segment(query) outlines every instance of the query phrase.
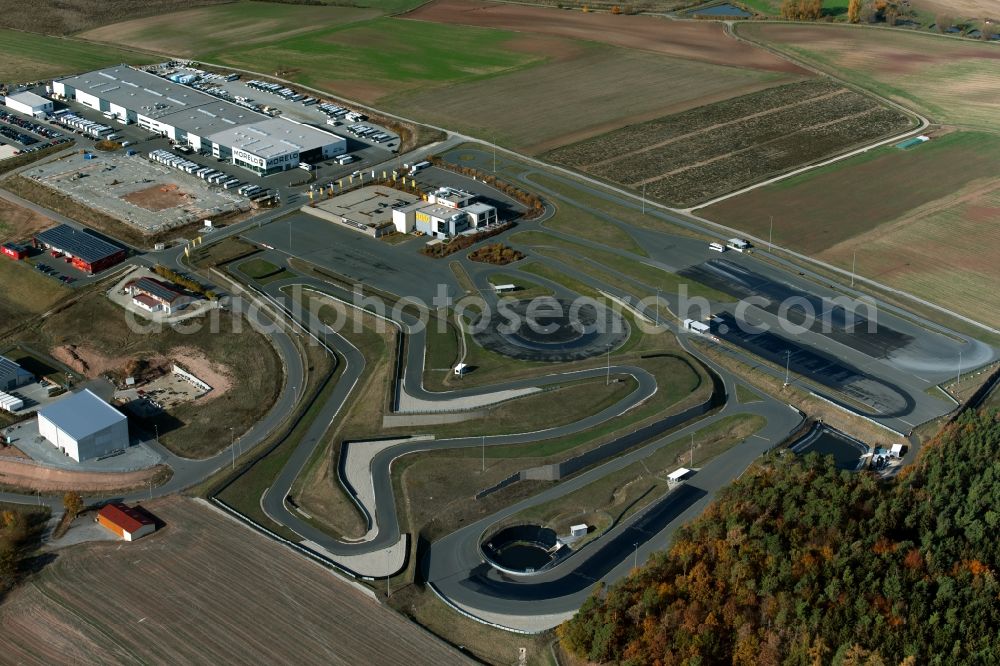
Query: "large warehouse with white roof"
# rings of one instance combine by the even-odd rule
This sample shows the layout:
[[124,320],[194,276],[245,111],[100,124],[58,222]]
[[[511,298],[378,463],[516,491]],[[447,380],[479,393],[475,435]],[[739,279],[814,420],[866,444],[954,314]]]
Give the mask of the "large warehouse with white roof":
[[54,94],[182,143],[263,175],[295,168],[301,162],[319,161],[345,153],[347,149],[346,139],[330,132],[282,118],[276,119],[125,64],[53,81],[52,90]]
[[89,390],[85,389],[41,409],[38,413],[38,426],[39,434],[77,462],[101,457],[127,448],[129,444],[128,423],[124,415]]

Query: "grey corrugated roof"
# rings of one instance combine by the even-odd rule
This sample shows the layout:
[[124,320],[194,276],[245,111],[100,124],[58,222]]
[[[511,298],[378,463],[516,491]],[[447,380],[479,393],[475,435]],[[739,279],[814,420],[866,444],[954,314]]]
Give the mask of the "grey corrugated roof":
[[124,415],[89,390],[85,389],[39,410],[39,416],[47,419],[74,439],[79,440],[126,419]]
[[123,249],[84,231],[78,230],[66,224],[62,224],[36,234],[36,239],[40,242],[68,253],[79,258],[88,263],[94,263],[119,252]]
[[0,382],[6,384],[6,382],[19,376],[30,376],[30,373],[25,370],[15,362],[3,356],[0,356]]
[[142,277],[134,281],[135,286],[139,289],[148,293],[166,302],[172,302],[182,295],[179,291],[155,279],[147,277]]

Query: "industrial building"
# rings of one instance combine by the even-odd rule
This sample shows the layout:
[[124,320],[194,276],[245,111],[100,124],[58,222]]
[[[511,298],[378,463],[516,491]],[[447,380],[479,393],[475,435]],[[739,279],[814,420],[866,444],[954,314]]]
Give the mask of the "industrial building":
[[309,214],[341,225],[377,238],[394,231],[394,220],[395,211],[404,209],[416,203],[427,205],[418,201],[416,196],[385,186],[376,185],[357,189],[330,199],[303,206],[301,210]]
[[212,144],[212,154],[217,157],[229,159],[233,164],[262,175],[266,175],[298,167],[300,163],[312,163],[326,160],[346,153],[346,139],[312,127],[283,118],[275,118],[224,130],[208,137]]
[[190,299],[167,283],[147,276],[129,281],[124,288],[125,292],[132,297],[132,301],[134,305],[150,312],[162,312],[168,315],[180,310],[189,303]]
[[459,189],[448,187],[442,187],[427,196],[428,203],[455,209],[463,209],[473,203],[477,199],[476,195],[470,193]]
[[24,259],[27,255],[27,249],[20,245],[15,243],[4,243],[0,248],[0,253],[12,259],[17,260]]
[[283,118],[274,118],[147,72],[124,65],[120,65],[80,75],[53,80],[51,92],[58,97],[78,102],[124,124],[132,124],[175,141],[262,175],[266,175],[298,167],[300,162],[320,161],[345,153],[347,149],[346,139],[335,134]]
[[38,429],[40,435],[77,462],[99,458],[127,449],[129,442],[127,417],[90,391],[86,389],[45,407],[38,412]]
[[37,118],[45,117],[53,112],[53,102],[41,96],[29,91],[16,93],[7,95],[5,99],[5,106],[14,111]]
[[478,229],[499,222],[496,207],[483,202],[478,202],[476,195],[460,190],[448,187],[443,187],[426,196],[427,200],[400,207],[393,211],[392,219],[397,231],[401,233],[409,233],[415,230],[437,238],[449,238],[471,229]]
[[40,232],[35,237],[35,246],[66,255],[74,266],[80,270],[90,274],[98,273],[125,260],[126,250],[83,230],[79,230],[64,224]]
[[11,391],[26,385],[34,381],[34,376],[29,372],[25,370],[17,363],[3,356],[0,356],[0,391]]
[[155,518],[139,506],[131,507],[121,502],[112,502],[103,506],[97,513],[96,522],[126,541],[133,541],[152,533],[156,530],[156,522]]

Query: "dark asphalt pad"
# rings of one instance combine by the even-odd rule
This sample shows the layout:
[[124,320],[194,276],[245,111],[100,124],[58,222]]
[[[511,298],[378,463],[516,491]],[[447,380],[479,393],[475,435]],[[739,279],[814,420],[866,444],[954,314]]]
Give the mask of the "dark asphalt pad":
[[472,325],[473,338],[485,349],[519,360],[553,362],[575,361],[600,355],[623,344],[630,335],[630,326],[618,313],[589,299],[566,300],[544,297],[529,300],[501,299],[495,308],[481,316]]

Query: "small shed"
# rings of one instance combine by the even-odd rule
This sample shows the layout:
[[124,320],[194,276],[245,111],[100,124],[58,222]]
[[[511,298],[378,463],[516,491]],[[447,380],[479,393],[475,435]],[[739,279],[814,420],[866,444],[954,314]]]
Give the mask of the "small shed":
[[904,444],[894,444],[891,448],[891,452],[892,457],[897,458],[902,458],[904,454]]
[[690,469],[681,467],[668,475],[668,480],[672,483],[676,483],[684,479],[691,471]]
[[97,515],[97,522],[126,541],[132,541],[156,531],[156,521],[154,517],[139,506],[130,507],[120,502],[112,502],[101,508]]
[[578,524],[570,526],[570,532],[571,536],[575,537],[579,537],[584,536],[588,533],[588,524]]
[[464,375],[468,368],[468,365],[465,363],[458,363],[454,368],[454,373],[456,376],[460,376]]

